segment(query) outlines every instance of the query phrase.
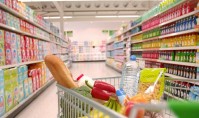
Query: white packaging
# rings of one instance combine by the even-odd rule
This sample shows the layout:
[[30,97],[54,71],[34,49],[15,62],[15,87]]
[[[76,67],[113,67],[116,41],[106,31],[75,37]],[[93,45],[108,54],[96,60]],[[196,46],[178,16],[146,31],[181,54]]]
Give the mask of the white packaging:
[[88,80],[88,82],[92,87],[94,84],[94,80],[93,82],[92,78],[89,77],[82,74],[77,78],[78,84],[79,87],[87,84],[85,84],[85,81]]

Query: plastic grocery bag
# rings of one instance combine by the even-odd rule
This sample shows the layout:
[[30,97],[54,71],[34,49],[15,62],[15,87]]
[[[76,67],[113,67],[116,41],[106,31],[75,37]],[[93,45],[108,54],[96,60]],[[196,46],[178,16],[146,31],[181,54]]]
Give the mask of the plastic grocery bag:
[[163,71],[163,73],[161,77],[159,79],[156,85],[155,84],[155,88],[153,92],[151,94],[150,92],[151,100],[160,100],[161,96],[163,95],[164,89],[164,73],[166,69],[164,68],[147,68],[143,69],[140,73],[140,77],[138,89],[138,93],[144,93],[148,88],[154,84],[157,78],[161,71]]

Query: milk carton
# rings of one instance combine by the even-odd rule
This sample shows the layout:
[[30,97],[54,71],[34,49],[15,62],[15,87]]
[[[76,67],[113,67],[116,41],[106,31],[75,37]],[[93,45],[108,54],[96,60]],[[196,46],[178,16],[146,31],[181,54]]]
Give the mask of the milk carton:
[[0,66],[5,65],[5,52],[4,47],[5,49],[4,44],[4,30],[1,30],[0,28]]
[[6,66],[7,65],[11,64],[11,58],[12,60],[11,56],[12,58],[11,51],[11,36],[10,32],[6,31],[5,32],[5,37],[4,35],[5,39],[4,37],[5,41],[5,55],[6,59],[5,57]]
[[0,118],[5,112],[5,105],[4,92],[4,71],[2,70],[0,70]]

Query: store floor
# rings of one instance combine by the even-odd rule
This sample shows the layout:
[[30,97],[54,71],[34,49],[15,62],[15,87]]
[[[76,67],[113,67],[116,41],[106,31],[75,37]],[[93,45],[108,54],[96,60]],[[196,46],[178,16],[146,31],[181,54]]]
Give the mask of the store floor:
[[[19,114],[15,117],[18,118],[56,118],[58,109],[57,104],[58,104],[56,92],[57,91],[56,84],[57,83],[54,83],[48,88],[38,97],[28,106]],[[73,75],[73,79],[74,78],[78,77],[82,73],[90,77],[94,78],[105,77],[109,77],[118,76],[121,74],[106,66],[104,62],[87,62],[85,63],[73,63],[72,68],[70,69]]]

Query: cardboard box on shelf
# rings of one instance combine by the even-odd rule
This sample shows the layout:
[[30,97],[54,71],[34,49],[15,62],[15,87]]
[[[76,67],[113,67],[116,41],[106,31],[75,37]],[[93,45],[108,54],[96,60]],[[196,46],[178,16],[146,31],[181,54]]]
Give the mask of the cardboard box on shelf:
[[7,65],[11,64],[12,59],[11,46],[11,36],[10,32],[6,31],[5,31],[4,35],[5,39],[4,37],[5,41],[4,39],[5,43],[4,42],[5,46],[5,55],[6,59],[5,57],[6,66]]

